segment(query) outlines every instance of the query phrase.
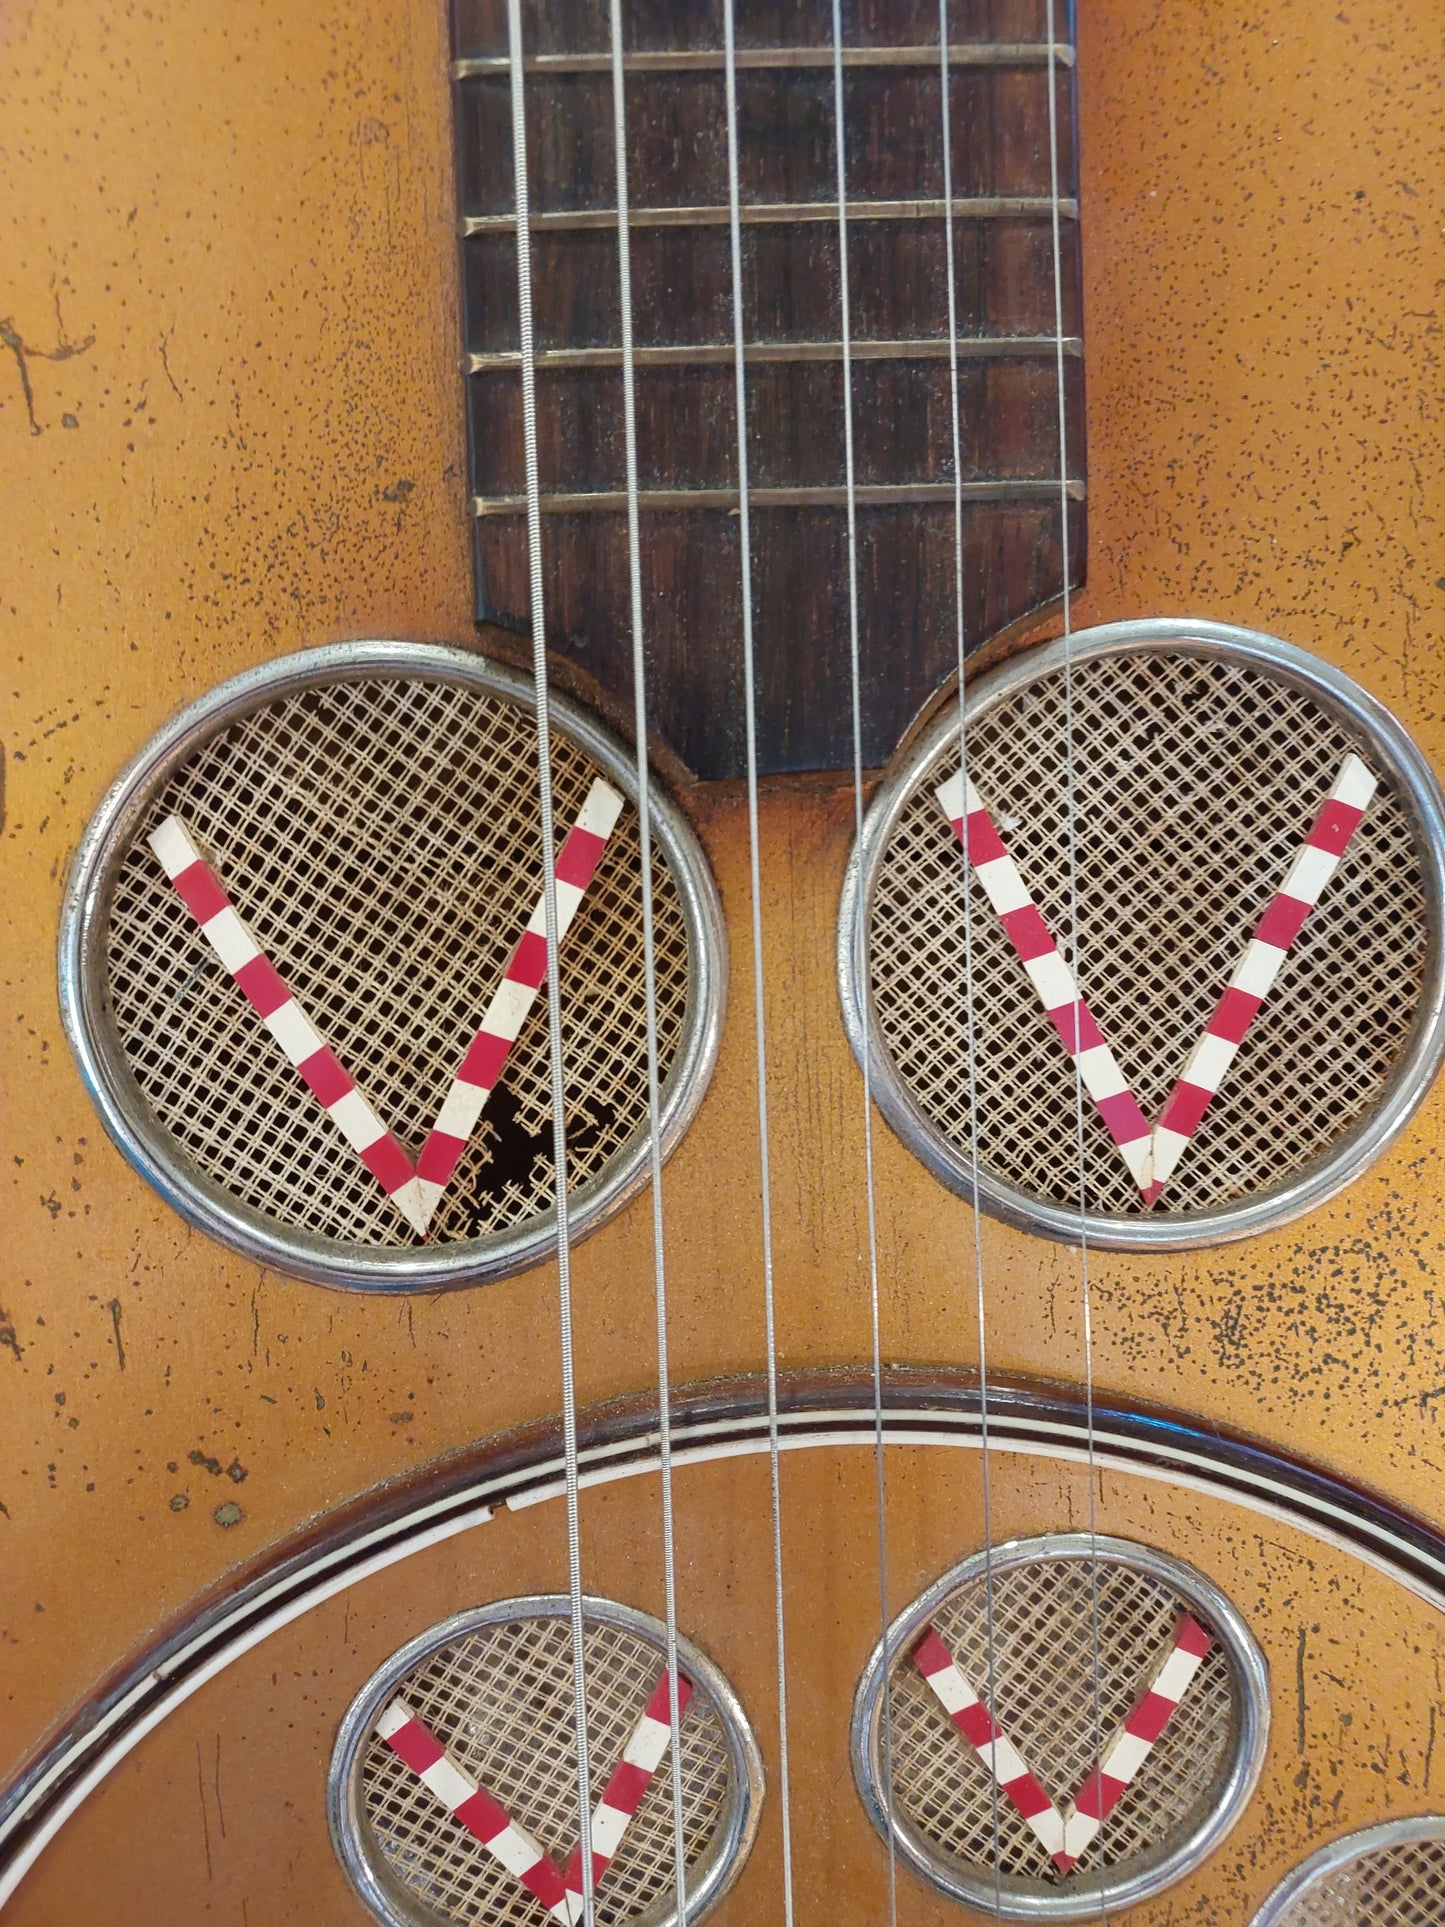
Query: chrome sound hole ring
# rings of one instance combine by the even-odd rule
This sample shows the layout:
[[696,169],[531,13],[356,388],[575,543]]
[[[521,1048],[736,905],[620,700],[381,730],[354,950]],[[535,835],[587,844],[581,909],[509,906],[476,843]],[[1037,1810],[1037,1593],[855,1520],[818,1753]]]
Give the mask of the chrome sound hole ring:
[[[953,982],[938,991],[941,968],[954,968],[963,861],[932,801],[932,784],[957,766],[958,713],[950,704],[900,760],[876,793],[849,865],[840,906],[837,965],[844,1018],[854,1055],[868,1047],[873,1090],[882,1111],[905,1144],[948,1186],[991,1212],[1022,1227],[1060,1240],[1142,1251],[1205,1246],[1259,1234],[1313,1208],[1358,1177],[1399,1132],[1422,1099],[1445,1053],[1445,801],[1427,762],[1401,725],[1348,677],[1297,648],[1251,631],[1210,623],[1157,619],[1108,625],[1032,651],[1011,659],[969,685],[967,714],[978,743],[990,717],[1018,716],[1043,699],[1055,702],[1067,659],[1079,690],[1101,676],[1127,677],[1131,660],[1194,664],[1202,678],[1233,676],[1316,718],[1321,734],[1364,755],[1383,786],[1360,835],[1387,809],[1388,873],[1338,878],[1298,945],[1325,940],[1331,917],[1347,930],[1363,895],[1372,931],[1382,945],[1396,878],[1413,868],[1409,942],[1419,954],[1419,981],[1409,981],[1409,1009],[1382,951],[1372,963],[1382,999],[1399,1006],[1379,1018],[1373,1082],[1356,1102],[1349,1037],[1318,1036],[1324,1080],[1339,1062],[1339,1084],[1310,1084],[1315,1136],[1295,1158],[1250,1162],[1248,1133],[1240,1139],[1239,1182],[1199,1184],[1197,1203],[1186,1204],[1209,1131],[1221,1131],[1222,1160],[1234,1156],[1225,1109],[1235,1098],[1246,1115],[1245,1085],[1255,1075],[1264,1087],[1280,1061],[1290,1064],[1287,1026],[1301,1021],[1279,1007],[1293,995],[1302,1010],[1321,980],[1301,967],[1292,989],[1283,973],[1163,1201],[1150,1211],[1128,1200],[1127,1176],[1086,1101],[1090,1169],[1086,1210],[1078,1202],[1071,1069],[986,900],[970,879],[975,973],[989,945],[992,992],[976,986],[979,1063],[1001,1088],[990,1094],[1022,1135],[1032,1109],[1039,1112],[1027,1155],[995,1150],[985,1130],[976,1174],[966,1131],[951,1126],[919,1066],[902,1063],[890,1036],[921,1035],[952,1066],[962,1089],[967,1040],[935,1035],[962,1001]],[[1176,1076],[1263,905],[1261,878],[1282,878],[1280,851],[1296,846],[1302,823],[1287,833],[1272,815],[1279,845],[1250,886],[1255,895],[1233,906],[1208,939],[1215,949],[1179,1008],[1159,1018],[1159,1065]],[[895,903],[902,876],[898,856],[925,806],[937,814],[938,849],[957,855],[947,883],[955,898],[929,896],[917,931],[878,926],[880,902]],[[1081,959],[1085,997],[1096,996],[1101,975],[1126,979],[1132,962],[1088,949],[1087,905]],[[1007,819],[1000,826],[1026,869],[1030,825]],[[1128,793],[1129,783],[1118,768],[1101,770],[1090,794]],[[1294,809],[1313,812],[1318,769],[1331,766],[1316,745],[1314,773]],[[1007,1057],[1016,1039],[1032,1067],[1021,1086]],[[1259,1049],[1267,1026],[1278,1021],[1282,1039],[1266,1063]],[[904,999],[884,1020],[878,986],[893,971],[888,997]],[[1145,925],[1139,948],[1158,953],[1166,935]],[[1047,873],[1025,876],[1049,912]],[[1123,705],[1118,733],[1126,751],[1138,752]],[[1138,1073],[1137,1051],[1119,1051],[1126,1080]],[[1272,764],[1276,788],[1289,757],[1279,748]],[[1085,894],[1094,882],[1087,850],[1080,864]],[[1112,1005],[1099,1013],[1107,1037],[1118,1010]],[[1022,816],[1035,794],[1025,781],[1020,791]],[[1046,1183],[1031,1170],[1052,1160]],[[1147,1116],[1161,1100],[1141,1094]],[[1348,1003],[1344,986],[1330,986],[1337,1001]],[[1258,1139],[1269,1134],[1263,1119],[1252,1126]],[[1133,784],[1148,804],[1145,778]],[[938,952],[947,919],[947,955]],[[1105,1205],[1095,1198],[1113,1185]]]
[[[62,911],[59,948],[59,1003],[72,1049],[108,1132],[126,1157],[189,1222],[260,1263],[316,1282],[380,1292],[443,1288],[501,1276],[544,1260],[555,1245],[554,1213],[536,1187],[525,1210],[486,1201],[495,1219],[419,1244],[322,1226],[284,1208],[271,1210],[207,1161],[149,1100],[121,1031],[111,979],[111,918],[121,880],[134,874],[136,838],[167,795],[247,730],[257,734],[306,702],[363,710],[372,690],[412,692],[481,720],[509,718],[514,765],[523,731],[534,738],[531,679],[469,651],[438,645],[360,641],[302,652],[234,677],[188,707],[145,746],[103,799],[77,851]],[[679,809],[652,783],[650,792],[655,868],[666,884],[677,952],[669,1010],[671,1062],[664,1062],[661,1128],[664,1155],[673,1148],[701,1102],[717,1053],[727,976],[720,903],[701,846]],[[650,1159],[641,1063],[614,1144],[572,1185],[570,1230],[579,1238],[606,1220],[646,1183]],[[601,774],[627,798],[615,867],[623,877],[621,833],[635,838],[637,781],[634,755],[575,704],[550,693],[555,752],[576,780],[588,769]],[[496,944],[515,942],[537,887],[534,846],[506,870],[519,900],[494,921],[472,906]],[[641,945],[625,897],[636,879],[608,884],[624,922],[608,911],[598,942],[621,954]],[[411,1124],[424,1135],[460,1058],[461,1044],[451,1042],[424,1079],[426,1113]],[[287,1104],[313,1102],[244,1009],[230,1020],[245,1026],[243,1048],[275,1055],[274,1076],[288,1082]],[[464,1043],[501,969],[499,958],[470,986],[457,1033]],[[618,995],[631,1000],[620,1020],[635,1039],[641,988],[629,976]],[[487,771],[476,771],[477,792],[450,806],[485,811]],[[307,1111],[304,1128],[320,1140],[335,1127]],[[564,979],[577,950],[576,933],[562,955]],[[371,1092],[390,1126],[386,1089]],[[396,1059],[398,1080],[411,1075],[405,1053]],[[364,777],[369,742],[359,741],[358,766]],[[405,754],[398,751],[398,779],[410,774]],[[545,1010],[531,1025],[545,1038]],[[546,1129],[525,1115],[518,1129]],[[593,1000],[604,1006],[610,993],[602,984]],[[439,771],[448,741],[438,734]],[[603,886],[610,848],[592,894]],[[354,1071],[367,1089],[365,1060]]]
[[[528,1922],[541,1916],[536,1903],[418,1788],[416,1812],[387,1786],[408,1776],[375,1733],[377,1719],[398,1693],[429,1720],[437,1738],[526,1831],[557,1859],[577,1841],[570,1601],[566,1595],[531,1595],[486,1604],[431,1627],[387,1660],[359,1691],[342,1720],[327,1775],[328,1820],[335,1852],[360,1898],[386,1927],[436,1927],[436,1922],[478,1918],[475,1909],[458,1913],[477,1877],[489,1885],[488,1919]],[[718,1666],[679,1634],[677,1664],[695,1691],[682,1719],[684,1822],[688,1856],[687,1919],[700,1920],[729,1889],[749,1855],[765,1793],[761,1757],[741,1704]],[[617,1601],[584,1596],[593,1806],[616,1762],[597,1730],[610,1724],[610,1747],[616,1751],[646,1700],[647,1685],[666,1665],[667,1633],[662,1621]],[[657,1769],[597,1892],[598,1923],[672,1927],[679,1916],[672,1881],[673,1788],[670,1751]],[[526,1751],[515,1785],[491,1776],[486,1748],[494,1760]],[[432,1710],[454,1673],[458,1706],[445,1725]],[[544,1691],[555,1704],[556,1726],[549,1732],[536,1710]],[[490,1712],[475,1710],[490,1690],[495,1695]]]
[[[1085,1921],[1135,1905],[1173,1885],[1215,1848],[1243,1812],[1262,1771],[1269,1726],[1269,1678],[1264,1656],[1234,1604],[1204,1574],[1152,1548],[1112,1537],[1079,1533],[1016,1541],[974,1554],[950,1570],[893,1621],[864,1668],[855,1697],[850,1750],[855,1781],[870,1822],[885,1840],[891,1835],[898,1858],[929,1885],[993,1918],[1042,1922]],[[1223,1680],[1229,1703],[1227,1727],[1212,1713],[1213,1753],[1200,1757],[1194,1802],[1168,1821],[1161,1846],[1128,1850],[1115,1862],[1081,1859],[1079,1869],[1059,1880],[1047,1877],[1048,1861],[1000,1792],[996,1807],[989,1776],[919,1681],[911,1654],[920,1636],[973,1594],[991,1593],[1000,1655],[1011,1636],[1001,1615],[1014,1611],[1007,1589],[1027,1588],[1031,1572],[1062,1573],[1088,1587],[1095,1558],[1101,1571],[1135,1590],[1167,1620],[1173,1600],[1196,1614],[1214,1638],[1212,1692],[1218,1705]],[[976,1859],[948,1844],[948,1830],[967,1831],[962,1789],[968,1789],[986,1832],[999,1821],[1027,1844],[1018,1870],[996,1870],[989,1851]],[[1075,1788],[1052,1785],[1046,1760],[1030,1756],[1027,1720],[1016,1725],[1003,1666],[995,1717],[1057,1802],[1069,1797]],[[1147,1762],[1094,1845],[1101,1856],[1110,1850],[1110,1828],[1125,1820],[1128,1842],[1144,1836],[1144,1820],[1125,1814],[1129,1797],[1149,1796]],[[1121,1676],[1107,1684],[1106,1696],[1128,1709],[1136,1681]],[[894,1750],[893,1768],[885,1772],[885,1654],[893,1686],[886,1700]],[[1095,1758],[1091,1729],[1074,1770],[1080,1782]],[[918,1774],[909,1761],[922,1733],[929,1757]],[[948,1825],[938,1820],[938,1785],[947,1784]],[[972,1688],[988,1698],[987,1682],[975,1661]],[[1152,1649],[1138,1655],[1141,1680],[1157,1656]]]
[[1286,1876],[1254,1917],[1252,1927],[1393,1927],[1435,1927],[1445,1912],[1445,1815],[1426,1815],[1395,1819],[1342,1836],[1319,1849]]

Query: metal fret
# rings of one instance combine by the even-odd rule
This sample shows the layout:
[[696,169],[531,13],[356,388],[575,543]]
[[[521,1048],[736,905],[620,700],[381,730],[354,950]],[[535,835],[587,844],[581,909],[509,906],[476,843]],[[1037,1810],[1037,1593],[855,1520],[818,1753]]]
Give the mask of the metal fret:
[[[953,482],[858,485],[853,496],[859,508],[954,503],[958,490]],[[737,510],[740,501],[736,487],[639,490],[639,507],[645,511]],[[750,487],[749,502],[753,508],[837,508],[847,506],[847,491],[843,486]],[[962,483],[963,499],[973,501],[1058,500],[1061,485],[1057,479],[989,479]],[[543,492],[539,504],[544,515],[625,511],[628,499],[624,490]],[[473,496],[470,510],[477,519],[524,514],[527,504],[525,495]],[[1082,502],[1085,496],[1085,483],[1077,478],[1063,484],[1071,501]]]
[[[949,46],[949,65],[960,68],[1041,67],[1049,65],[1051,48],[1047,42],[962,42]],[[726,64],[723,49],[673,50],[636,50],[624,56],[624,70],[630,74],[722,72]],[[737,50],[736,65],[738,71],[798,71],[832,69],[833,49],[826,47],[768,47]],[[937,46],[859,46],[842,49],[842,64],[848,68],[938,68],[941,55]],[[563,53],[529,55],[524,64],[527,74],[600,75],[610,71],[611,57],[606,53]],[[507,55],[484,55],[459,58],[452,64],[453,77],[460,80],[507,72]],[[1072,68],[1076,54],[1071,44],[1055,42],[1052,49],[1053,64]]]
[[[958,197],[951,204],[955,219],[1052,219],[1055,206],[1048,196]],[[628,212],[631,228],[726,226],[730,218],[726,205],[636,207]],[[743,226],[814,222],[837,222],[836,201],[747,203],[740,209]],[[849,221],[942,219],[946,205],[940,197],[910,199],[849,201]],[[530,214],[531,232],[601,230],[616,228],[616,208],[594,209],[564,209]],[[515,215],[499,213],[465,217],[460,225],[463,236],[515,232]],[[1078,219],[1077,200],[1061,200],[1057,210],[1062,219]]]
[[[731,365],[733,346],[725,343],[663,344],[633,348],[635,367],[681,368]],[[1054,336],[996,336],[959,339],[957,346],[959,360],[1001,360],[1056,356],[1058,343]],[[947,338],[928,337],[904,340],[851,340],[848,351],[853,362],[948,359],[951,345]],[[760,342],[747,344],[744,355],[749,364],[795,364],[836,362],[842,359],[842,342],[834,341]],[[566,371],[620,368],[621,348],[606,345],[538,350],[534,361],[538,370]],[[463,364],[469,375],[516,370],[521,361],[517,350],[468,354]],[[1073,359],[1082,357],[1082,339],[1065,337],[1064,352]]]

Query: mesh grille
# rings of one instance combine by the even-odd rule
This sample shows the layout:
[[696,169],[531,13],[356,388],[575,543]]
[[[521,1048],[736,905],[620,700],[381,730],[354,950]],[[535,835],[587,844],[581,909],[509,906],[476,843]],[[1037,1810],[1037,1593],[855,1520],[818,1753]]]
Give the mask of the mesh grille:
[[[1093,1579],[1088,1561],[1039,1559],[994,1571],[992,1666],[983,1575],[966,1582],[930,1620],[1043,1787],[1060,1806],[1077,1791],[1120,1722],[1129,1714],[1168,1648],[1184,1600],[1159,1579],[1102,1559],[1098,1567],[1098,1718],[1095,1707]],[[1001,1872],[1043,1891],[1057,1885],[1042,1846],[1005,1798],[994,1799],[992,1778],[954,1730],[908,1652],[894,1663],[891,1700],[893,1802],[933,1846],[959,1864],[993,1877],[996,1814]],[[1156,1859],[1209,1809],[1230,1762],[1238,1723],[1232,1666],[1216,1642],[1156,1745],[1075,1872],[1126,1870],[1142,1856]]]
[[1445,1839],[1400,1842],[1366,1854],[1346,1865],[1320,1874],[1271,1918],[1271,1927],[1437,1927],[1445,1917],[1445,1843]]
[[[503,966],[534,905],[542,882],[534,720],[523,710],[476,688],[408,676],[316,685],[266,706],[212,738],[160,792],[118,871],[107,941],[109,991],[121,1045],[149,1105],[192,1161],[239,1200],[283,1224],[359,1246],[411,1243],[403,1220],[309,1095],[216,960],[145,844],[143,832],[170,812],[180,813],[212,857],[231,898],[324,1037],[413,1156],[425,1138]],[[575,1188],[596,1177],[647,1119],[638,813],[625,809],[560,957],[570,1179]],[[550,1209],[552,1189],[547,1019],[539,1008],[525,1026],[476,1134],[434,1216],[428,1238],[443,1245],[510,1229]],[[664,1078],[679,1046],[687,1000],[690,955],[679,891],[665,859],[654,857],[660,1063]],[[556,813],[560,841],[597,773],[584,751],[553,730]]]
[[[486,1626],[434,1654],[395,1686],[457,1762],[562,1866],[579,1836],[570,1620],[530,1617]],[[365,1831],[396,1883],[429,1910],[416,1919],[536,1925],[538,1904],[456,1823],[383,1741],[373,1735],[361,1756],[361,1789]],[[586,1627],[585,1652],[593,1796],[596,1800],[666,1662],[656,1643],[627,1628],[593,1620]],[[672,1769],[670,1755],[655,1775],[596,1894],[598,1923],[629,1922],[666,1903],[674,1888]],[[690,1869],[702,1862],[722,1823],[731,1770],[726,1733],[706,1693],[697,1690],[682,1717],[680,1734],[686,1863]]]
[[[1078,951],[1082,987],[1147,1117],[1156,1118],[1261,912],[1275,890],[1353,741],[1313,698],[1240,662],[1153,650],[1079,661],[1073,671],[1073,737],[1077,795]],[[1163,1203],[1175,1211],[1221,1205],[1290,1179],[1372,1108],[1404,1044],[1419,1006],[1427,939],[1425,895],[1409,814],[1366,745],[1362,752],[1382,781],[1373,803],[1173,1177]],[[959,760],[949,744],[927,765],[880,858],[870,935],[872,983],[883,1038],[907,1089],[932,1125],[966,1155],[970,1139],[965,1040],[965,927],[960,852],[933,794]],[[1075,1084],[1055,1033],[977,883],[970,885],[980,1163],[1018,1191],[1078,1207]],[[1072,954],[1068,772],[1064,677],[1055,673],[1005,698],[969,723],[970,772],[1066,956]],[[1086,1104],[1084,1194],[1090,1212],[1119,1217],[1146,1209],[1103,1125]]]

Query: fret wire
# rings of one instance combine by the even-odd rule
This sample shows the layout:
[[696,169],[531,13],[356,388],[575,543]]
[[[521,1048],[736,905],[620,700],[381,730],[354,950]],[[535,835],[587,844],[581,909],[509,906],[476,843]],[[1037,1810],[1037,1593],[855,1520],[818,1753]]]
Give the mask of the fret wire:
[[[1056,208],[1047,196],[956,197],[952,203],[954,219],[1013,219],[1052,220]],[[629,211],[630,227],[681,227],[730,226],[733,212],[724,204],[637,207]],[[743,226],[836,221],[834,202],[743,202],[737,216]],[[946,207],[941,197],[850,201],[849,218],[856,221],[919,220],[942,218]],[[531,233],[603,230],[616,226],[616,208],[566,209],[537,212],[530,215]],[[464,217],[460,225],[463,238],[515,231],[515,215],[498,212]],[[1077,200],[1060,200],[1057,211],[1061,219],[1078,219]]]
[[[1052,49],[1046,42],[957,42],[948,48],[949,67],[972,68],[1047,66]],[[624,72],[637,75],[724,71],[727,57],[723,49],[669,50],[637,50],[624,56]],[[832,67],[834,55],[830,48],[794,47],[736,49],[737,71],[803,71]],[[842,50],[843,65],[849,69],[934,68],[940,61],[937,47],[902,45],[896,46],[852,46]],[[611,54],[559,52],[528,56],[524,64],[527,74],[588,75],[611,71]],[[453,79],[466,80],[507,72],[508,62],[506,55],[476,55],[459,58],[452,63]],[[1052,50],[1055,65],[1073,66],[1076,51],[1069,43],[1057,42]]]
[[[1057,500],[1061,484],[1055,478],[948,483],[858,484],[855,497],[859,506],[872,508],[953,503],[958,492],[968,501]],[[737,487],[706,488],[639,490],[638,503],[643,511],[738,510],[741,501]],[[847,492],[843,486],[777,488],[749,487],[748,500],[752,508],[846,508]],[[541,514],[608,513],[626,510],[629,498],[625,490],[541,492],[539,503]],[[478,519],[526,513],[526,495],[472,497],[472,515]],[[1071,501],[1084,501],[1086,490],[1083,479],[1068,479],[1063,485]]]
[[[679,368],[732,365],[734,350],[729,342],[658,344],[632,348],[633,367]],[[959,360],[1000,360],[1056,357],[1059,343],[1054,335],[966,337],[956,343]],[[953,345],[946,336],[892,340],[852,339],[848,348],[853,361],[949,360]],[[747,365],[783,365],[840,361],[843,351],[842,341],[752,342],[744,346]],[[540,370],[616,369],[622,365],[621,346],[605,344],[571,348],[537,349],[533,365]],[[469,353],[463,366],[469,375],[516,370],[521,362],[517,349]],[[1064,338],[1064,353],[1071,358],[1082,357],[1082,338],[1074,336]]]

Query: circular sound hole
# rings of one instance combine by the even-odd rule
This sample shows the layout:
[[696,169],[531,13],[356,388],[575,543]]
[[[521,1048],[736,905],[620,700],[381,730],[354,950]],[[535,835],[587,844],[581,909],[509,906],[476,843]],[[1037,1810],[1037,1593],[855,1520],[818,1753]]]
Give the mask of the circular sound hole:
[[1319,1851],[1287,1877],[1255,1918],[1254,1927],[1436,1927],[1445,1916],[1445,1817],[1427,1816],[1394,1821],[1342,1838]]
[[[1086,1534],[1015,1544],[968,1561],[941,1581],[891,1628],[888,1709],[883,1715],[881,1646],[869,1662],[854,1711],[854,1770],[874,1824],[892,1828],[898,1850],[933,1885],[1003,1918],[1078,1920],[1133,1903],[1171,1884],[1210,1851],[1237,1816],[1262,1759],[1268,1707],[1262,1657],[1231,1606],[1202,1576],[1147,1549],[1101,1538],[1096,1561]],[[1209,1648],[1185,1692],[1093,1839],[1063,1873],[1052,1864],[1049,1849],[953,1723],[915,1655],[931,1630],[1049,1799],[1066,1815],[1157,1676],[1185,1614],[1209,1636]]]
[[[375,1913],[393,1927],[486,1921],[530,1927],[546,1909],[443,1805],[376,1729],[383,1712],[400,1697],[452,1760],[562,1871],[580,1837],[571,1619],[565,1597],[504,1601],[436,1628],[388,1664],[365,1688],[344,1721],[332,1768],[332,1826],[344,1866]],[[679,1640],[679,1667],[694,1689],[679,1726],[684,1858],[689,1919],[699,1918],[732,1882],[750,1847],[761,1793],[761,1766],[741,1709],[716,1668],[688,1642]],[[590,1775],[594,1808],[666,1667],[666,1634],[661,1623],[610,1602],[588,1600],[584,1623]],[[659,1764],[596,1887],[598,1923],[667,1923],[676,1915],[673,1776],[670,1753]]]
[[1336,688],[1303,680],[1299,653],[1257,637],[1255,651],[1168,635],[1123,646],[1111,630],[1077,638],[1068,682],[1056,647],[980,680],[967,717],[969,774],[1065,958],[1075,958],[1084,995],[1147,1121],[1157,1120],[1250,937],[1349,754],[1361,756],[1379,781],[1372,803],[1281,969],[1158,1201],[1151,1209],[1087,1098],[1080,1157],[1074,1071],[999,919],[975,880],[964,891],[962,854],[934,792],[959,766],[958,717],[944,718],[878,800],[860,854],[851,914],[866,914],[870,996],[860,998],[848,930],[839,942],[845,1000],[856,1030],[866,1003],[883,1105],[905,1137],[954,1188],[971,1191],[975,1132],[984,1201],[1051,1235],[1077,1236],[1081,1212],[1096,1240],[1146,1247],[1238,1236],[1307,1207],[1355,1174],[1414,1106],[1438,1060],[1442,1041],[1429,992],[1439,974],[1441,860],[1435,785],[1399,729],[1355,691],[1355,714]]
[[[316,1029],[412,1159],[417,1156],[542,887],[536,724],[522,680],[461,652],[375,647],[313,652],[216,692],[200,724],[191,716],[176,754],[158,738],[83,854],[71,897],[85,903],[99,874],[106,904],[86,915],[77,972],[93,994],[78,998],[81,1060],[100,1059],[92,1084],[112,1084],[121,1142],[180,1176],[166,1188],[212,1230],[291,1270],[341,1283],[434,1282],[495,1274],[544,1255],[555,1216],[549,1030],[543,989],[430,1222],[425,1247],[313,1098],[208,945],[144,839],[157,822],[178,814],[210,860],[232,902]],[[561,699],[553,699],[552,753],[558,847],[599,774],[628,798],[560,953],[565,1115],[574,1231],[580,1233],[628,1195],[643,1173],[647,1126],[646,1014],[638,815],[631,758]],[[715,897],[701,854],[682,820],[654,793],[653,893],[659,1062],[669,1143],[699,1099],[711,1064],[721,972]]]

